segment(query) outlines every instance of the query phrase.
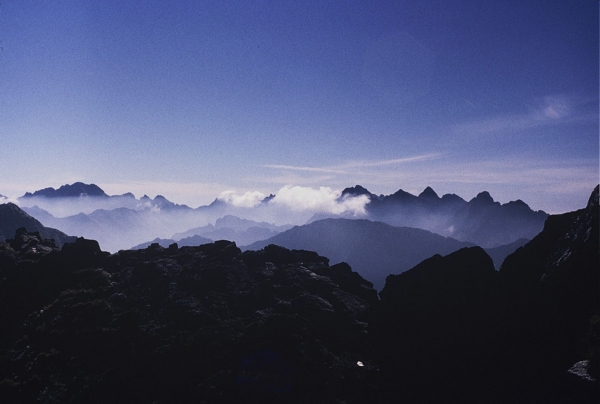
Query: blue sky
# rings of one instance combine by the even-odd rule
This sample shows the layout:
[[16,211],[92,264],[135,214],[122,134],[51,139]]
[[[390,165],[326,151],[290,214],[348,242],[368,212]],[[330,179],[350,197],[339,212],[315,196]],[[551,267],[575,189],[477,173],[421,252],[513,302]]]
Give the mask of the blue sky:
[[400,188],[416,194],[431,185],[439,194],[456,193],[468,200],[484,189],[502,203],[521,198],[533,208],[555,213],[581,208],[599,179],[598,55],[598,3],[553,1],[254,1],[24,1],[8,0],[0,3],[0,194],[17,197],[27,191],[79,181],[99,184],[107,193],[162,194],[173,201],[199,207],[221,194],[274,193],[285,186],[340,189],[360,183],[375,193],[391,194]]

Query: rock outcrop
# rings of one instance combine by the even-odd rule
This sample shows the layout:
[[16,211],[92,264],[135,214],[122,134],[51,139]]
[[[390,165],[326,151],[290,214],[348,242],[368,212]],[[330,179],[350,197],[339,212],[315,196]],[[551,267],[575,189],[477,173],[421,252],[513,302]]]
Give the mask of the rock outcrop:
[[[223,241],[196,247],[161,246],[154,244],[144,250],[119,252],[113,255],[102,252],[96,241],[79,239],[61,250],[24,252],[20,242],[0,245],[0,342],[0,395],[2,403],[55,402],[97,403],[118,402],[204,402],[219,403],[242,402],[366,402],[373,393],[370,381],[377,370],[367,338],[367,323],[378,297],[371,285],[343,264],[330,267],[327,259],[314,253],[269,246],[260,251],[241,252],[234,243]],[[19,240],[26,236],[38,240],[38,234],[21,234]]]

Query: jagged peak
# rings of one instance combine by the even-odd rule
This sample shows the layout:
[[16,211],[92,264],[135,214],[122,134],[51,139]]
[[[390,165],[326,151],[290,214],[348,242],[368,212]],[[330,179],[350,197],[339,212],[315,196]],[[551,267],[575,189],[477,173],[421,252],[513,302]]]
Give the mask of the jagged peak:
[[477,203],[488,203],[490,204],[495,202],[493,198],[491,196],[488,191],[482,191],[484,192],[480,192],[475,198],[468,202],[472,203],[474,202]]
[[402,199],[408,198],[413,199],[411,198],[416,198],[414,195],[401,189],[400,189],[393,194],[389,196],[395,199],[404,198]]
[[428,199],[439,199],[439,198],[438,194],[430,187],[428,186],[424,189],[425,190],[418,195],[419,198]]
[[520,199],[519,199],[515,201],[510,201],[507,203],[503,205],[505,206],[514,206],[525,207],[530,208],[528,207],[530,206]]

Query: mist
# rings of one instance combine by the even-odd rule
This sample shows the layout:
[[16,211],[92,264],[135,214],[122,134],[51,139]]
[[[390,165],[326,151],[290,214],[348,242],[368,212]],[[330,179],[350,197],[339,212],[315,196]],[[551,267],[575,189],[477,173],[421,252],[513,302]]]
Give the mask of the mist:
[[341,198],[341,191],[326,187],[314,188],[295,186],[284,186],[274,195],[268,196],[258,191],[239,194],[233,190],[223,192],[209,205],[192,208],[174,203],[159,195],[152,199],[145,195],[138,200],[133,194],[103,197],[88,196],[72,197],[30,197],[17,199],[18,205],[45,226],[55,228],[69,235],[98,240],[102,249],[112,253],[156,239],[174,239],[183,233],[191,234],[191,230],[200,228],[207,232],[221,218],[228,215],[252,221],[242,229],[233,229],[229,232],[223,230],[223,226],[212,229],[211,235],[220,234],[229,235],[232,241],[248,243],[258,241],[261,234],[272,236],[278,232],[273,226],[283,229],[307,223],[317,215],[363,217],[369,199],[365,196]]

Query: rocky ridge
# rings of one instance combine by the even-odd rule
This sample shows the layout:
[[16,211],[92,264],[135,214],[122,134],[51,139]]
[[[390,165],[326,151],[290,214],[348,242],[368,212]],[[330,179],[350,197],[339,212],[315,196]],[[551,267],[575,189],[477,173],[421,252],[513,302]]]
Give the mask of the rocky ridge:
[[[270,245],[263,250],[242,253],[234,243],[223,241],[196,247],[161,247],[155,244],[144,250],[119,252],[113,255],[102,252],[96,242],[80,238],[62,248],[25,253],[13,244],[1,244],[0,297],[0,396],[5,403],[104,402],[333,402],[336,398],[355,403],[365,401],[370,390],[369,380],[375,367],[366,332],[368,318],[378,298],[371,285],[343,264],[329,267],[328,259],[306,251],[293,251]],[[30,245],[43,242],[38,234],[25,234]]]

